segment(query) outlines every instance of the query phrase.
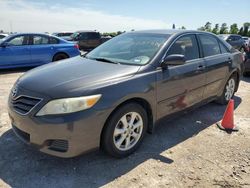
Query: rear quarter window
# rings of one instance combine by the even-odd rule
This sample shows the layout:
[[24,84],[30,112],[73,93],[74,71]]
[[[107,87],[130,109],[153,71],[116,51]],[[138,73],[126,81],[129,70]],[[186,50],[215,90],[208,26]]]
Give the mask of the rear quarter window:
[[59,40],[53,37],[50,37],[49,42],[51,44],[58,44],[59,42]]

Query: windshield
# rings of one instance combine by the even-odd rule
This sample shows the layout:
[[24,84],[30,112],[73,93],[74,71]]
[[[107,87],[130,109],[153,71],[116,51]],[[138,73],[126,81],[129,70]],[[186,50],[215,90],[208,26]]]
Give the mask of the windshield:
[[74,32],[76,33],[73,33],[70,37],[74,39],[75,38],[80,34],[78,32]]
[[153,34],[135,33],[129,33],[127,34],[123,34],[116,37],[108,41],[96,48],[88,54],[87,53],[86,58],[93,59],[104,59],[115,62],[119,63],[139,65],[144,65],[148,63],[156,54],[164,43],[169,37],[170,35]]
[[12,36],[10,35],[5,37],[1,39],[0,40],[0,44],[7,40]]

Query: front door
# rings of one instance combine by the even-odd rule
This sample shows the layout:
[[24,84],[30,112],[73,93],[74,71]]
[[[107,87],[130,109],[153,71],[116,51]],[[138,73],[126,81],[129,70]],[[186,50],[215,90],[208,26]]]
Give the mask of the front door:
[[203,94],[205,86],[205,76],[204,72],[205,66],[204,60],[201,58],[196,37],[194,34],[189,34],[180,37],[175,41],[167,52],[166,56],[175,54],[179,54],[184,55],[186,61],[184,65],[170,66],[166,69],[159,69],[157,75],[157,97],[158,109],[157,107],[158,118],[162,118],[166,115],[182,110],[195,104],[203,100]]
[[28,36],[26,35],[19,35],[12,38],[11,38],[6,41],[6,46],[2,47],[0,47],[0,67],[5,68],[18,66],[17,67],[27,66],[31,63],[30,50],[30,45],[28,45]]

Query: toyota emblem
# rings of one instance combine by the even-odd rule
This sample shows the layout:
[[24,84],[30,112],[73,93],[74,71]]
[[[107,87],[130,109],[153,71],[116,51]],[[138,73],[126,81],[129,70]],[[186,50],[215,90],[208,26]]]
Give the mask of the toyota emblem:
[[17,96],[17,92],[18,92],[17,86],[16,86],[12,89],[11,93],[13,99],[14,98]]

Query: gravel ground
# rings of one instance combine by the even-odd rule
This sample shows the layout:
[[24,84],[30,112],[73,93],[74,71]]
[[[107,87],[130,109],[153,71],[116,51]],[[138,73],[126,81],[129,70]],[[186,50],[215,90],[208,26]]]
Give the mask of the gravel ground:
[[170,120],[164,120],[159,123],[153,135],[147,135],[142,145],[137,152],[126,158],[120,160],[109,157],[100,151],[96,151],[76,158],[68,159],[63,159],[50,156],[39,152],[27,146],[18,140],[12,132],[7,112],[7,97],[11,87],[15,81],[25,70],[0,72],[0,187],[22,187],[26,188],[33,187],[119,187],[231,187],[250,187],[250,85],[250,78],[244,78],[241,82],[239,90],[236,94],[235,98],[235,122],[240,128],[239,132],[227,133],[218,129],[215,124],[220,120],[226,107],[211,103],[191,112],[183,114],[181,117]]

